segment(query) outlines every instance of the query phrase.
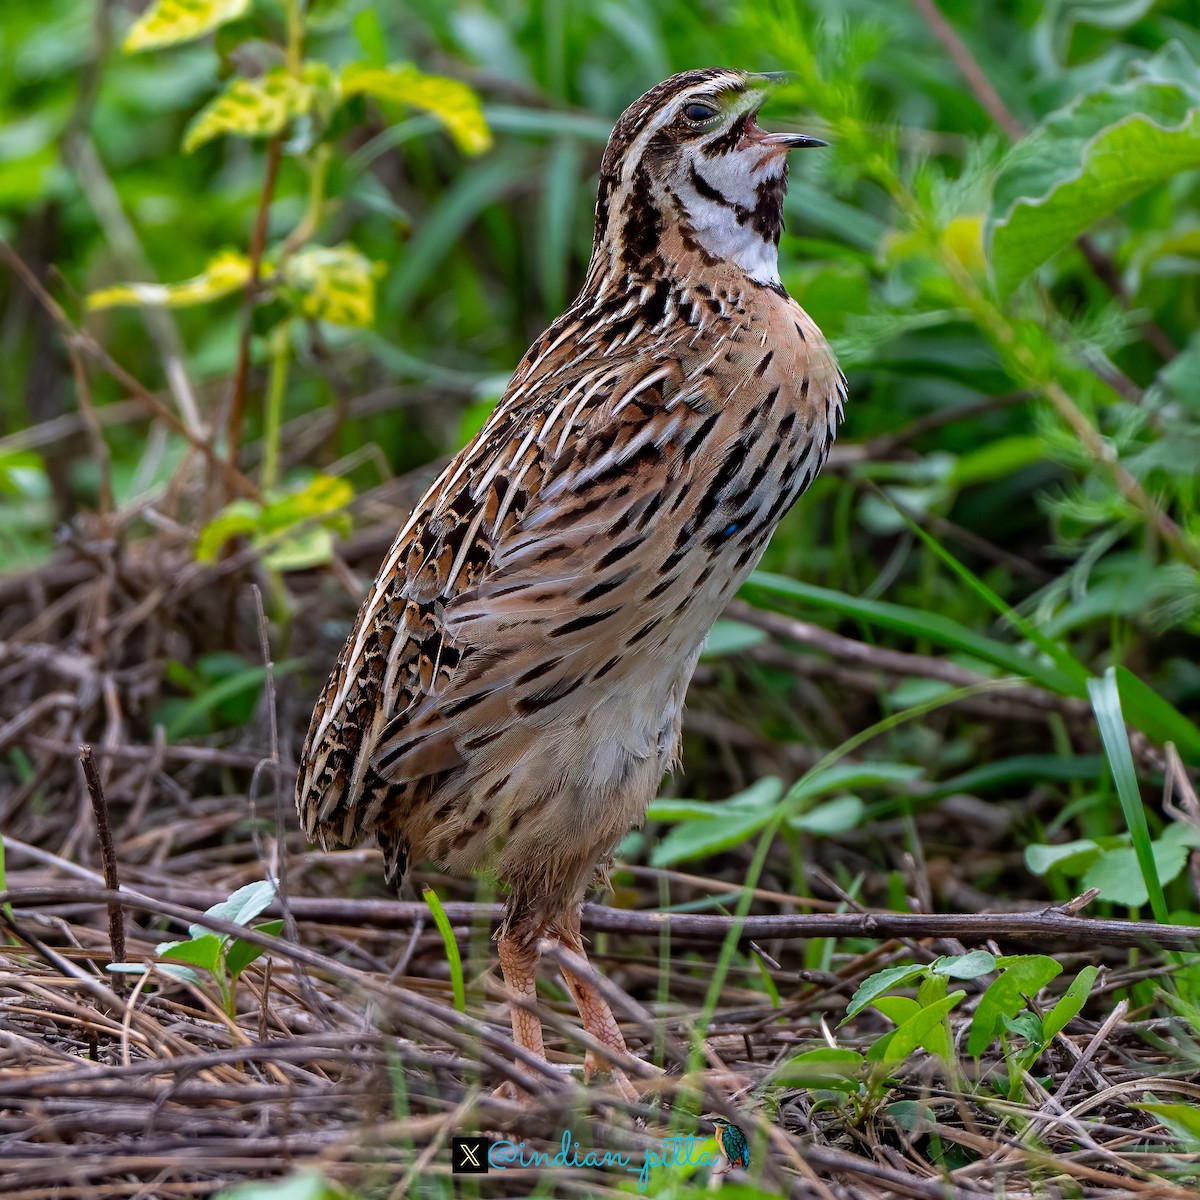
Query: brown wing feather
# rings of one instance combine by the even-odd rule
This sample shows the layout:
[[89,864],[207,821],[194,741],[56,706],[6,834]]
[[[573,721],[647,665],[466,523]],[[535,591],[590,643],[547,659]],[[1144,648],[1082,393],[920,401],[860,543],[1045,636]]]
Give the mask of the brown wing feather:
[[[305,830],[323,843],[354,843],[374,828],[381,806],[412,805],[429,793],[438,776],[463,762],[459,742],[466,732],[499,725],[515,715],[503,685],[523,674],[514,664],[528,652],[533,627],[551,624],[571,593],[563,584],[577,577],[579,563],[565,564],[566,551],[586,544],[586,524],[611,530],[631,507],[602,470],[605,453],[625,467],[646,441],[635,438],[662,401],[661,380],[643,389],[627,361],[587,359],[528,393],[525,363],[490,421],[435,482],[397,538],[315,709],[302,757],[296,797]],[[615,401],[634,392],[621,422],[608,419]],[[552,347],[551,330],[529,353],[532,360]],[[562,654],[563,661],[580,649],[578,637]],[[593,487],[580,472],[593,467]]]

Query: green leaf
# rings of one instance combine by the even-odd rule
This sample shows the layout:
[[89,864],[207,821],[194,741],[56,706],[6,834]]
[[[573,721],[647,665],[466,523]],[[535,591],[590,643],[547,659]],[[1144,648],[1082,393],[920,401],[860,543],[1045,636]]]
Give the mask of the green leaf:
[[823,1047],[796,1055],[781,1065],[771,1076],[771,1082],[817,1090],[828,1090],[852,1093],[859,1091],[864,1060],[863,1055],[850,1049],[831,1047]]
[[655,866],[667,866],[716,854],[741,844],[758,832],[772,819],[771,809],[734,816],[726,815],[719,818],[684,822],[672,829],[652,850],[651,863]]
[[476,93],[467,84],[446,77],[424,74],[409,63],[383,68],[353,63],[344,69],[341,76],[341,88],[344,95],[368,94],[379,100],[399,103],[428,112],[443,125],[463,152],[476,156],[491,147],[492,139]]
[[795,784],[787,793],[786,802],[815,798],[834,791],[908,783],[921,777],[923,770],[920,766],[900,763],[866,761],[853,763],[836,763],[807,775]]
[[742,792],[724,801],[704,803],[690,800],[676,801],[656,801],[649,809],[648,816],[658,820],[686,818],[659,841],[652,850],[651,863],[657,866],[666,866],[716,853],[740,844],[765,826],[771,818],[783,792],[782,781],[775,777],[764,777]]
[[227,249],[210,260],[201,274],[176,283],[166,284],[134,282],[116,285],[93,292],[86,298],[86,306],[89,311],[120,306],[186,307],[218,299],[244,287],[250,276],[250,262],[243,254]]
[[[229,921],[239,925],[247,925],[273,903],[277,894],[277,884],[272,880],[259,880],[237,889],[224,901],[214,905],[206,910],[206,915]],[[200,925],[191,928],[204,928]]]
[[1061,844],[1036,844],[1027,846],[1024,853],[1027,868],[1034,874],[1042,876],[1055,867],[1072,877],[1083,872],[1104,849],[1093,839],[1079,839]]
[[[265,952],[265,948],[240,938],[234,938],[228,947],[226,954],[226,970],[232,979],[236,980],[245,969]],[[256,931],[275,936],[281,932],[284,924],[283,919],[275,919],[255,927]]]
[[160,944],[157,948],[157,953],[162,957],[201,967],[215,974],[220,973],[222,952],[224,941],[223,936],[211,933],[206,933],[190,940]]
[[1200,166],[1200,98],[1192,89],[1166,82],[1143,80],[1097,90],[1048,117],[1037,130],[1014,148],[995,181],[991,261],[997,288],[1006,297],[1033,271],[1095,222],[1138,194],[1180,172]]
[[239,499],[230,503],[201,529],[195,549],[195,556],[198,562],[214,562],[226,543],[235,537],[253,535],[259,530],[262,507],[251,500]]
[[123,51],[130,53],[175,44],[197,38],[224,24],[243,15],[249,7],[249,0],[156,0],[137,20],[128,32],[123,44]]
[[910,964],[886,968],[870,976],[859,985],[850,1001],[845,1020],[852,1018],[865,1007],[890,990],[901,986],[924,975],[927,969],[924,965]]
[[872,1003],[873,1007],[889,1020],[898,1026],[920,1011],[921,1005],[917,1000],[910,997],[895,995],[885,995],[875,999]]
[[[1088,679],[1088,691],[1100,730],[1102,741],[1114,780],[1148,898],[1156,920],[1162,923],[1168,922],[1168,911],[1134,767],[1132,754],[1122,713],[1121,702],[1115,671],[1109,667],[1103,679]],[[1122,887],[1122,881],[1117,875],[1108,879],[1109,886]]]
[[330,69],[324,63],[305,62],[301,77],[294,76],[284,66],[276,67],[254,79],[238,78],[196,116],[185,133],[183,148],[188,154],[215,137],[226,135],[254,138],[272,136],[281,132],[291,119],[313,111],[327,111],[336,99],[335,84]]
[[766,632],[756,627],[743,622],[724,618],[716,621],[710,630],[701,651],[701,658],[705,660],[740,653],[764,642],[768,637]]
[[317,1172],[306,1171],[288,1178],[246,1183],[219,1193],[213,1200],[348,1200],[348,1193],[339,1186],[330,1182]]
[[1144,1102],[1131,1104],[1131,1108],[1140,1109],[1160,1117],[1164,1124],[1179,1141],[1186,1150],[1192,1153],[1200,1152],[1200,1107],[1195,1104],[1175,1103]]
[[1098,969],[1094,966],[1088,965],[1081,970],[1065,993],[1045,1016],[1042,1023],[1042,1037],[1047,1044],[1073,1020],[1084,1007],[1098,974]]
[[262,556],[263,564],[274,571],[285,571],[306,570],[330,562],[334,552],[334,539],[331,529],[319,526],[293,532],[271,540],[271,545]]
[[941,1025],[945,1017],[966,995],[966,991],[958,990],[920,1010],[902,1023],[894,1032],[884,1055],[884,1061],[897,1061],[905,1058],[920,1046],[939,1056],[946,1057],[947,1048]]
[[1014,1017],[1025,1005],[1025,996],[1032,996],[1063,971],[1061,964],[1046,955],[1027,955],[1023,956],[1006,956],[996,961],[1003,973],[989,986],[980,1001],[972,1021],[968,1042],[968,1052],[974,1057],[980,1056],[1002,1029],[1004,1017]]
[[863,801],[857,796],[847,795],[824,804],[788,820],[790,828],[816,836],[830,836],[856,829],[862,821],[866,810]]
[[996,969],[996,959],[989,951],[977,950],[962,955],[954,956],[943,956],[930,965],[930,970],[934,975],[963,980],[970,980],[978,978]]
[[[1104,850],[1088,868],[1081,881],[1084,888],[1100,888],[1100,898],[1112,903],[1138,908],[1147,903],[1149,896],[1144,869],[1134,847]],[[1150,843],[1155,875],[1161,885],[1170,882],[1182,872],[1187,862],[1188,848],[1172,840],[1160,839]]]
[[333,247],[311,246],[292,255],[285,262],[282,272],[284,282],[295,292],[298,308],[303,316],[346,326],[366,327],[373,324],[375,313],[375,281],[382,271],[382,265],[372,262],[351,245],[343,244]]

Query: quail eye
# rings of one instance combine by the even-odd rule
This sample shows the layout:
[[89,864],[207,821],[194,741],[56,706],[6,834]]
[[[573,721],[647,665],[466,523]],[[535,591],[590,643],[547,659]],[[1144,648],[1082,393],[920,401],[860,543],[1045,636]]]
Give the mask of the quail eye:
[[683,114],[687,120],[697,123],[705,122],[717,116],[717,110],[710,105],[698,102],[692,102],[685,106]]

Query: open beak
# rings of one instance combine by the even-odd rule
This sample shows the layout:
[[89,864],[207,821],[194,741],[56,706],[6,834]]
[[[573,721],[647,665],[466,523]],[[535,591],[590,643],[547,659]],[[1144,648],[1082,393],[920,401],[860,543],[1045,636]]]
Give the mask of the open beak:
[[759,141],[761,145],[779,147],[785,150],[826,147],[831,144],[826,141],[809,135],[780,133],[768,133],[762,135]]
[[[831,143],[819,138],[802,134],[774,133],[759,133],[756,139],[760,145],[788,151],[795,149],[827,147]],[[787,83],[797,78],[794,73],[785,71],[756,73],[748,76],[747,81],[751,87],[759,87],[764,90],[760,103],[766,98],[765,93],[767,88]]]

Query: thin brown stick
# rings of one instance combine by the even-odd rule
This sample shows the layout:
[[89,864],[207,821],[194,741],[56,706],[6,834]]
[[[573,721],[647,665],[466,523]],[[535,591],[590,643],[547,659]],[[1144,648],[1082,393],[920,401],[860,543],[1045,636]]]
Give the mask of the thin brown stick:
[[248,379],[253,312],[259,285],[262,260],[266,239],[270,206],[275,190],[282,149],[282,135],[275,135],[268,144],[263,184],[250,246],[250,270],[243,298],[241,334],[227,426],[227,460],[230,467],[236,470],[244,420],[245,398]]
[[[739,920],[742,939],[800,940],[818,937],[921,938],[954,938],[980,943],[988,939],[1117,948],[1151,946],[1180,950],[1200,949],[1200,926],[1081,917],[1056,907],[1032,912],[921,914],[877,911],[858,913],[752,915]],[[227,897],[222,893],[147,885],[141,892],[113,892],[97,886],[67,884],[11,889],[0,894],[0,904],[35,908],[50,904],[106,904],[117,901],[124,906],[206,924],[218,932],[230,932],[285,956],[312,963],[306,948],[206,916],[202,910],[166,898],[184,894],[196,905]],[[618,909],[596,904],[583,905],[582,927],[594,931],[658,936],[665,929],[672,936],[711,942],[723,941],[738,917]],[[394,928],[408,926],[427,909],[419,902],[292,896],[288,902],[297,919]],[[447,901],[443,906],[452,924],[463,928],[483,919],[497,926],[503,915],[503,905]],[[278,914],[277,905],[266,911]]]
[[[106,890],[115,893],[119,892],[120,885],[108,806],[90,744],[80,746],[80,759],[86,781],[96,823]],[[126,962],[126,949],[123,911],[120,902],[109,900],[107,904],[109,937],[113,963]],[[121,974],[113,974],[113,990],[122,991],[123,980]]]

